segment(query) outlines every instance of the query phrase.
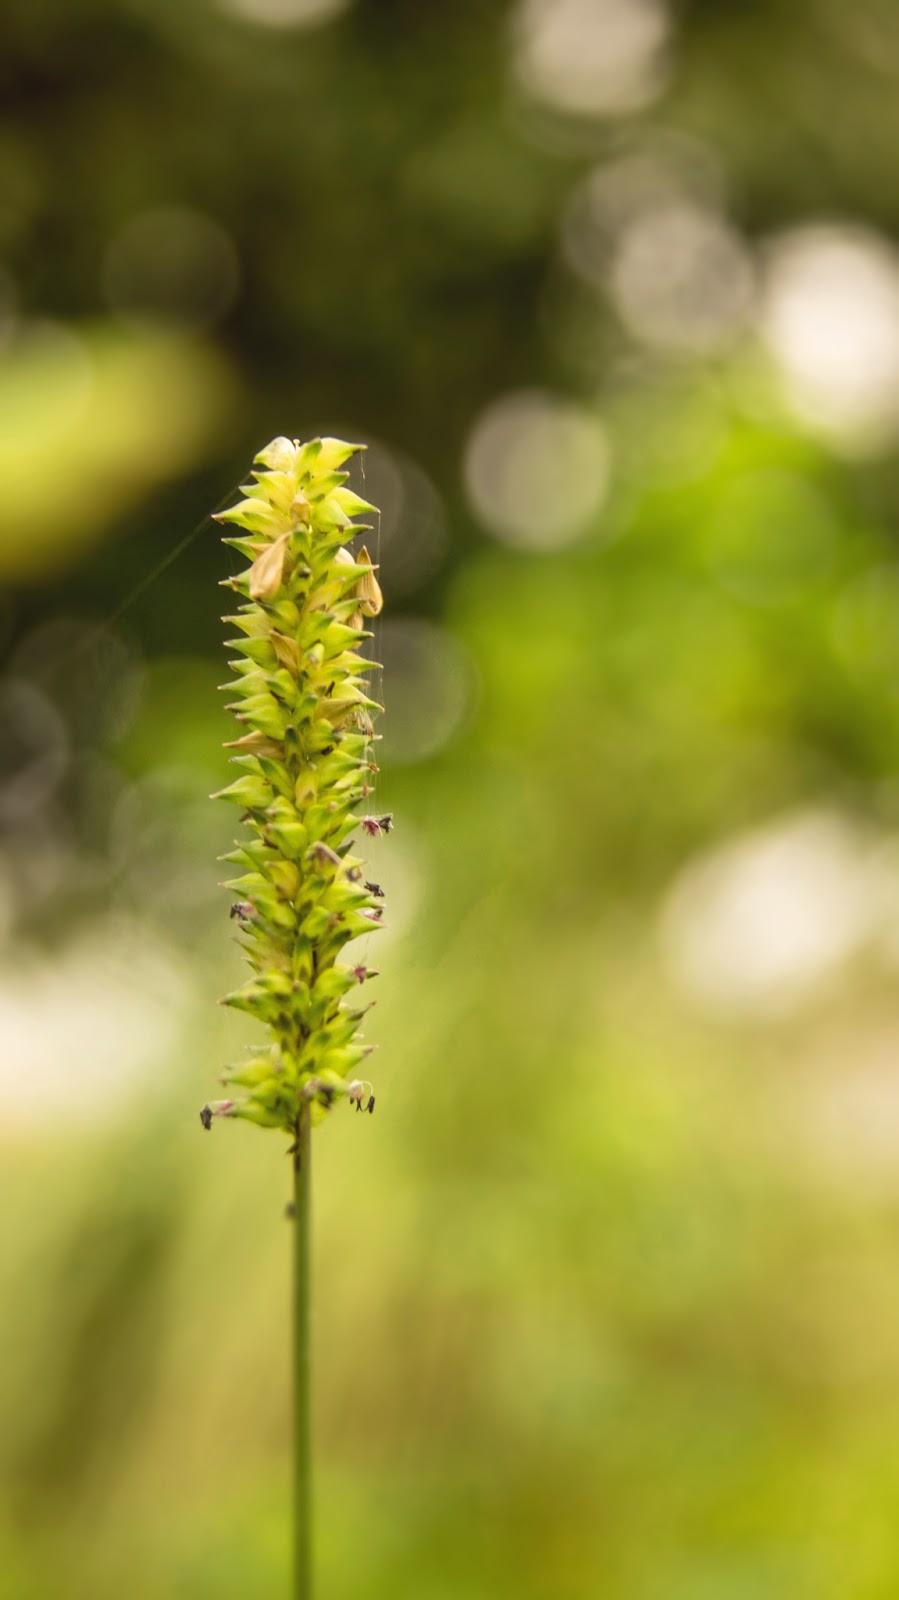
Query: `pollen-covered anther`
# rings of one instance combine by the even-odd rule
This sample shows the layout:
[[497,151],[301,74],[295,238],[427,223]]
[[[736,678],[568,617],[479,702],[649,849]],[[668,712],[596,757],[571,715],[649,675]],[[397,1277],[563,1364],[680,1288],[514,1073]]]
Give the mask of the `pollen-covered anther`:
[[236,1102],[232,1099],[211,1102],[204,1106],[200,1113],[200,1120],[206,1131],[210,1131],[213,1118],[221,1116],[229,1116],[235,1108]]
[[362,1111],[373,1112],[375,1104],[375,1097],[372,1084],[367,1081],[353,1080],[348,1087],[347,1096],[348,1100],[355,1108],[357,1112]]
[[370,816],[361,819],[361,825],[364,831],[371,837],[375,837],[382,833],[389,833],[393,826],[393,814],[387,814],[378,819]]

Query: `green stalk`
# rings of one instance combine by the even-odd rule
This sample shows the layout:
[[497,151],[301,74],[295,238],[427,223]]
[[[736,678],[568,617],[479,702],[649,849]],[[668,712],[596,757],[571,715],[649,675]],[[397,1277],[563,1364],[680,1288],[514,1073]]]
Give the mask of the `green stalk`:
[[312,1558],[311,1386],[310,1382],[311,1352],[310,1284],[311,1276],[311,1107],[307,1104],[300,1109],[294,1158],[293,1277],[294,1481],[294,1600],[312,1600]]

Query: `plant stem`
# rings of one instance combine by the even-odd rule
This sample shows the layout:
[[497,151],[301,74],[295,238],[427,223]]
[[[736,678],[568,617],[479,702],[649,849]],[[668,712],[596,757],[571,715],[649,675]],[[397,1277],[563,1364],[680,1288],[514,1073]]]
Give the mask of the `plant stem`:
[[293,1319],[294,1405],[294,1575],[293,1600],[312,1600],[311,1527],[312,1520],[311,1455],[310,1319],[311,1171],[310,1106],[305,1102],[299,1111],[294,1162],[294,1296]]

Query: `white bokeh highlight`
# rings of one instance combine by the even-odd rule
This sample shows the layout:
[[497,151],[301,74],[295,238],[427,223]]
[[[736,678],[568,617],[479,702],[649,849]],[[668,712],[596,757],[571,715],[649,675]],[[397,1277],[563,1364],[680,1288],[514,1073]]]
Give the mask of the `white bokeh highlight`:
[[783,373],[789,398],[799,416],[837,441],[860,447],[877,447],[895,437],[899,428],[899,252],[875,232],[852,226],[818,225],[793,229],[773,241],[766,254],[760,321],[761,334]]
[[135,1097],[174,1066],[189,999],[189,975],[180,956],[152,936],[146,927],[128,919],[111,917],[87,927],[53,955],[20,953],[0,974],[0,1116],[5,1127],[59,1127],[107,1123],[132,1107]]
[[739,1020],[775,1019],[791,1014],[813,998],[866,946],[888,942],[899,904],[899,867],[889,850],[838,813],[823,810],[794,813],[738,837],[687,864],[663,902],[660,921],[661,945],[668,971],[677,986],[702,1010]]
[[684,138],[668,140],[597,165],[573,190],[563,213],[561,239],[563,255],[575,274],[607,297],[629,332],[640,342],[677,355],[706,355],[726,347],[751,324],[756,288],[755,262],[746,241],[726,216],[722,179],[713,155],[700,143]]
[[514,21],[514,61],[516,76],[526,92],[556,110],[580,116],[623,115],[645,107],[658,96],[667,82],[671,19],[663,0],[521,0]]
[[517,548],[550,552],[575,542],[596,520],[606,499],[610,473],[610,450],[600,419],[588,407],[544,391],[530,390],[510,393],[490,405],[476,422],[469,437],[465,457],[465,480],[474,509],[485,526],[499,539]]
[[753,305],[754,279],[750,255],[738,233],[720,216],[693,200],[681,197],[634,217],[622,230],[610,264],[608,282],[611,299],[627,329],[640,341],[674,353],[712,353],[725,347],[747,326]]
[[348,9],[352,0],[220,0],[221,9],[232,16],[251,23],[270,28],[298,28],[315,26],[332,20]]

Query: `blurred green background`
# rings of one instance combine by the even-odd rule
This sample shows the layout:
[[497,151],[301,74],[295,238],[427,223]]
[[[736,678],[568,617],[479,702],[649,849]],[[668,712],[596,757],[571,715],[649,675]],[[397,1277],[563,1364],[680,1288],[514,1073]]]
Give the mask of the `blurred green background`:
[[368,953],[379,969],[375,1119],[332,1116],[316,1143],[318,1553],[324,1600],[893,1600],[899,1586],[899,20],[894,0],[516,0],[7,0],[0,22],[0,622],[6,661],[0,698],[0,1600],[272,1600],[286,1592],[288,1547],[287,1165],[277,1137],[197,1121],[222,1065],[252,1033],[215,1006],[240,971],[216,861],[233,825],[206,797],[224,780],[220,581],[235,565],[209,520],[268,437],[336,432],[369,442],[363,491],[381,505],[385,738],[377,804],[397,826],[370,854],[391,924]]

